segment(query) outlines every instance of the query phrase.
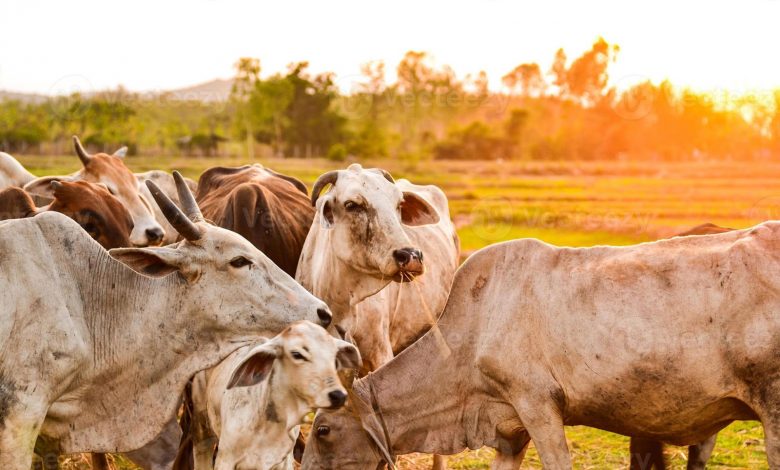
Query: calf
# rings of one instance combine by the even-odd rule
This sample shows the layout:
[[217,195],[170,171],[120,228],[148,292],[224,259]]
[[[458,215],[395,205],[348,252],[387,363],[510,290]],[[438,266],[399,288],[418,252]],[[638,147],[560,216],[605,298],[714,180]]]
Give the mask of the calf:
[[33,216],[41,212],[50,211],[60,212],[74,220],[95,240],[107,249],[131,246],[129,237],[133,227],[132,218],[124,205],[103,186],[84,181],[68,182],[51,181],[53,199],[49,205],[40,208],[36,207],[31,196],[19,187],[10,187],[0,192],[0,220],[23,218]]
[[296,440],[299,425],[306,414],[317,408],[340,408],[345,402],[347,395],[338,378],[337,369],[356,369],[361,363],[357,349],[349,343],[332,337],[321,327],[306,321],[292,324],[280,334],[259,346],[247,346],[236,351],[214,368],[197,374],[193,382],[195,469],[199,470],[212,469],[214,445],[218,444],[216,470],[250,469],[257,470],[286,469]]

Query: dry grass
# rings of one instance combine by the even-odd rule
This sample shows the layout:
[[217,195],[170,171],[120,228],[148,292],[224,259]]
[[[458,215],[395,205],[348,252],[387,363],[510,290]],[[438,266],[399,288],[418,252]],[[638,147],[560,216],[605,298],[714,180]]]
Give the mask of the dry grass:
[[[465,252],[470,252],[489,244],[512,238],[536,237],[557,245],[582,246],[601,244],[629,244],[670,235],[705,221],[738,228],[776,217],[780,206],[780,165],[775,163],[705,162],[679,164],[636,162],[422,162],[414,164],[384,161],[369,164],[388,169],[397,177],[406,177],[417,183],[437,184],[447,192]],[[625,437],[583,427],[567,429],[576,468],[626,468],[628,461],[628,445]],[[758,423],[734,423],[721,433],[710,468],[766,468],[761,428]],[[219,164],[233,166],[247,163],[239,158],[211,159],[174,157],[166,159],[130,157],[126,163],[137,172],[152,169],[178,169],[194,179],[205,169]],[[264,163],[275,169],[298,177],[310,184],[324,171],[346,165],[322,160],[277,160]],[[76,170],[80,164],[75,157],[45,157],[23,156],[19,159],[35,174],[58,174]],[[489,468],[491,450],[483,449],[451,457],[449,467],[459,469]],[[430,456],[406,456],[401,459],[401,468],[406,470],[430,468]],[[684,468],[685,449],[669,448],[667,453],[673,468]],[[62,460],[65,469],[88,469],[87,459],[76,457]],[[531,449],[522,468],[541,468],[536,452]],[[122,470],[133,468],[120,459],[115,465]]]

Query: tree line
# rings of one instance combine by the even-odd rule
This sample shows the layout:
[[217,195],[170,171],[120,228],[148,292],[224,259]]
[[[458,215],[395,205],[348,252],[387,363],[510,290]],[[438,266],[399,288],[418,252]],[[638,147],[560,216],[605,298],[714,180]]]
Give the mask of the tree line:
[[262,78],[260,60],[246,57],[238,61],[229,100],[183,100],[169,94],[140,95],[121,88],[93,94],[53,97],[42,102],[0,101],[0,150],[24,153],[67,153],[69,136],[78,133],[91,148],[102,151],[128,144],[131,154],[243,155],[309,158],[324,157],[339,160],[354,156],[364,158],[435,159],[655,159],[672,160],[709,159],[763,159],[780,153],[780,90],[745,95],[702,93],[663,82],[639,81],[621,89],[610,81],[610,67],[618,59],[619,47],[600,38],[586,52],[570,61],[563,49],[558,50],[547,72],[536,63],[521,63],[502,77],[503,89],[499,92],[488,89],[488,77],[483,71],[459,79],[449,66],[437,66],[426,52],[409,51],[397,65],[395,82],[387,82],[385,62],[364,63],[360,77],[339,80],[333,73],[311,74],[305,61],[291,64],[285,72]]

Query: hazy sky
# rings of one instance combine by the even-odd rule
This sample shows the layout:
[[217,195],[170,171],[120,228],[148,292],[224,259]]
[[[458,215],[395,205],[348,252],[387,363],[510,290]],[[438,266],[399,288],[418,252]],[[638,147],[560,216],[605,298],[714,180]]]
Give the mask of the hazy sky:
[[520,62],[537,61],[546,71],[557,48],[564,47],[571,58],[585,51],[599,35],[622,48],[611,77],[615,82],[670,78],[673,82],[702,89],[745,89],[780,87],[780,0],[712,1],[564,1],[353,0],[310,1],[168,0],[120,2],[101,0],[0,0],[0,89],[48,93],[97,90],[121,84],[132,90],[170,89],[233,75],[232,66],[240,56],[260,57],[264,75],[282,70],[292,61],[309,60],[312,71],[335,71],[345,89],[364,61],[384,59],[391,71],[407,49],[430,51],[438,63],[450,64],[458,75],[486,70],[495,89],[500,85],[500,77]]

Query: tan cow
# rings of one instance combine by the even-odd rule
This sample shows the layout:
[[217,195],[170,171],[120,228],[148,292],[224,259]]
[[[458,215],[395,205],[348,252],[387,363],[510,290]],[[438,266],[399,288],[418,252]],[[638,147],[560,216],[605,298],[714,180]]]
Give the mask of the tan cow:
[[107,249],[131,246],[129,236],[133,228],[132,220],[128,211],[118,199],[109,193],[105,187],[84,181],[68,182],[51,181],[53,201],[48,205],[40,208],[36,207],[30,195],[19,187],[10,187],[0,192],[0,220],[4,220],[29,217],[47,211],[59,212],[76,221],[90,236]]
[[106,186],[111,194],[115,195],[125,206],[132,216],[134,226],[130,236],[131,243],[135,246],[161,245],[165,234],[162,227],[156,220],[150,202],[142,195],[137,178],[125,165],[122,159],[126,151],[124,147],[111,155],[100,153],[91,156],[83,147],[77,136],[73,137],[75,150],[83,165],[82,169],[72,175],[64,176],[48,176],[35,179],[25,184],[24,189],[30,193],[51,196],[51,181],[77,181],[82,180],[94,183],[100,183]]
[[[354,405],[363,422],[350,421],[350,435],[363,436],[362,445],[354,442],[350,455],[336,453],[357,463],[336,468],[374,469],[383,457],[413,452],[452,453],[489,446],[503,451],[493,468],[516,469],[531,437],[546,469],[566,469],[571,467],[563,425],[586,425],[622,434],[684,445],[701,442],[734,420],[760,420],[764,426],[769,468],[780,469],[780,318],[776,313],[780,307],[780,222],[766,222],[752,228],[708,236],[681,237],[626,247],[558,248],[530,238],[493,245],[477,252],[459,269],[438,326],[379,370],[354,383]],[[336,458],[326,450],[338,450],[344,436],[330,435],[318,448],[308,444],[303,469],[324,468],[321,462]]]
[[[354,369],[360,366],[360,357],[356,348],[351,344],[333,337],[322,328],[309,322],[300,322],[292,325],[275,337],[258,346],[247,346],[236,351],[214,368],[198,374],[193,381],[194,427],[195,470],[229,470],[245,468],[256,470],[282,470],[287,468],[300,425],[305,415],[317,408],[340,408],[345,402],[347,395],[337,375],[337,369]],[[215,444],[217,449],[216,463],[213,467]]]

